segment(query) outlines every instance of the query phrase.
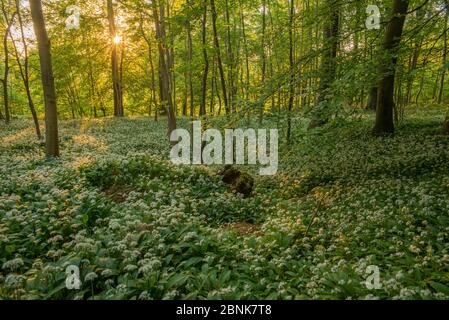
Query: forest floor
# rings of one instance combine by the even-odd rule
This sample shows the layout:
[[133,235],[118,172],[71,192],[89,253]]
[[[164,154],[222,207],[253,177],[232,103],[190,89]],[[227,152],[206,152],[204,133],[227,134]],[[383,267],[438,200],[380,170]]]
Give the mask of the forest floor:
[[[305,131],[306,119],[294,119],[293,139],[290,145],[281,142],[278,175],[259,177],[255,168],[249,168],[256,180],[253,195],[247,198],[234,194],[222,183],[215,167],[172,165],[168,158],[169,146],[165,137],[166,122],[143,117],[116,119],[111,118],[60,121],[61,159],[45,162],[42,144],[34,140],[31,121],[18,119],[0,133],[0,299],[101,299],[199,299],[203,298],[246,299],[449,299],[449,137],[439,134],[444,114],[442,110],[427,110],[409,115],[397,129],[397,135],[389,138],[375,138],[370,135],[372,115],[363,115],[357,119],[336,122],[312,131]],[[69,265],[79,265],[82,283],[80,290],[67,290],[65,269]],[[369,265],[378,266],[381,288],[373,289],[366,285]],[[277,117],[271,117],[264,122],[263,127],[276,127]],[[214,126],[224,125],[224,118],[213,121]],[[188,119],[179,119],[180,126],[188,127]]]

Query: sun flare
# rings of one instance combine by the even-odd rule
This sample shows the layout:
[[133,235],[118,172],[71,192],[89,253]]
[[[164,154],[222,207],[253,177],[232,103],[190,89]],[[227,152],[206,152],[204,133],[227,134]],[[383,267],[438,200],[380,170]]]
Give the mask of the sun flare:
[[114,44],[118,45],[119,44],[122,42],[122,36],[118,34],[113,38],[113,40]]

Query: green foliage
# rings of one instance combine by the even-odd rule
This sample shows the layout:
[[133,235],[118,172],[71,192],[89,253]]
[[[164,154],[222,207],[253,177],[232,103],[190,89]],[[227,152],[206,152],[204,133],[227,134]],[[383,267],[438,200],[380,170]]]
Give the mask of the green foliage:
[[[359,120],[335,122],[313,131],[303,129],[304,118],[295,123],[291,145],[282,145],[280,152],[280,173],[273,177],[256,177],[254,194],[247,199],[232,193],[216,174],[217,169],[198,166],[174,166],[168,160],[166,142],[162,139],[148,139],[149,134],[163,138],[166,128],[146,118],[132,119],[84,120],[82,133],[77,121],[61,122],[64,139],[62,158],[58,161],[46,163],[39,145],[31,151],[21,148],[11,149],[10,145],[31,144],[34,138],[31,129],[26,135],[15,135],[31,123],[18,120],[7,132],[3,132],[1,145],[7,152],[0,154],[0,297],[4,299],[241,299],[318,299],[448,299],[448,277],[449,179],[447,167],[447,137],[438,134],[441,117],[418,114],[404,122],[396,137],[378,140],[365,134],[373,119],[365,116]],[[68,290],[65,286],[65,269],[69,264],[80,267],[82,285],[80,290]],[[380,268],[381,290],[368,290],[365,284],[367,265],[376,265]],[[213,125],[225,125],[230,119],[215,119]],[[275,128],[278,118],[274,117],[264,124]],[[251,227],[247,233],[240,232],[239,225]],[[429,113],[441,114],[441,109]],[[258,168],[246,168],[251,172]]]

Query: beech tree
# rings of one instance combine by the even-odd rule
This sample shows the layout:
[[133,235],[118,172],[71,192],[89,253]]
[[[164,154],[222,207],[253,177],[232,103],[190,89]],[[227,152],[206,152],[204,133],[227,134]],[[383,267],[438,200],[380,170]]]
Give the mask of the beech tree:
[[114,11],[112,0],[107,0],[107,10],[108,16],[109,30],[111,41],[111,59],[112,81],[113,86],[114,108],[114,116],[124,116],[123,97],[121,79],[121,73],[119,70],[119,63],[117,51],[119,45],[121,41],[121,37],[116,31]]
[[19,50],[11,34],[10,34],[12,43],[14,48],[14,52],[16,60],[25,89],[26,94],[29,108],[32,116],[35,127],[35,131],[38,139],[42,139],[39,123],[35,106],[31,95],[29,73],[29,57],[28,44],[25,38],[24,25],[21,12],[20,4],[20,0],[15,0],[15,6],[19,25],[20,37],[22,48],[23,62],[21,61],[20,54]]
[[3,98],[5,118],[5,122],[8,124],[10,121],[9,98],[8,91],[8,80],[10,68],[9,62],[8,38],[10,35],[10,30],[16,16],[17,12],[9,13],[11,3],[6,3],[6,0],[1,0],[1,5],[2,15],[6,25],[3,35],[4,62],[4,70],[3,77],[0,81],[2,82],[3,88]]
[[323,44],[321,65],[320,74],[320,83],[318,93],[318,105],[313,118],[308,128],[313,128],[321,125],[328,121],[327,109],[329,105],[330,87],[335,80],[337,67],[336,60],[339,43],[339,23],[340,19],[339,4],[339,0],[326,0],[326,8],[328,11],[329,18],[325,20],[323,31]]
[[394,0],[390,19],[387,26],[383,45],[383,49],[385,57],[385,61],[381,65],[381,69],[382,79],[379,84],[378,93],[375,125],[372,132],[376,135],[394,134],[393,108],[394,110],[394,89],[396,69],[398,58],[397,56],[409,4],[409,0]]
[[58,120],[55,89],[52,65],[51,48],[50,40],[47,33],[45,22],[42,10],[42,5],[41,0],[30,0],[30,6],[32,19],[35,35],[37,40],[41,73],[42,85],[44,93],[45,111],[45,124],[46,128],[45,133],[45,137],[46,147],[45,152],[47,157],[59,157]]
[[[49,35],[52,40],[56,89],[60,116],[74,118],[89,116],[124,115],[124,103],[129,115],[168,116],[169,132],[176,128],[176,116],[205,117],[243,112],[247,125],[251,124],[251,115],[257,115],[259,125],[272,114],[277,117],[279,126],[289,139],[295,132],[295,118],[306,115],[311,128],[322,125],[334,118],[347,116],[354,110],[368,109],[375,110],[381,105],[376,122],[376,132],[391,131],[391,113],[394,121],[402,121],[410,105],[417,107],[430,101],[443,105],[447,102],[447,13],[445,0],[426,1],[410,0],[407,23],[402,26],[405,31],[398,40],[398,16],[392,16],[394,7],[405,2],[384,0],[377,3],[381,13],[379,30],[365,27],[366,9],[371,3],[366,0],[351,2],[336,0],[315,1],[217,0],[164,0],[152,1],[138,0],[104,1],[100,10],[90,12],[86,9],[97,4],[88,0],[79,6],[82,13],[78,30],[67,29],[61,17],[67,7],[67,3],[56,3],[45,7]],[[3,18],[0,22],[0,33],[6,42],[0,50],[0,78],[7,77],[6,86],[2,85],[0,117],[9,118],[12,109],[15,115],[32,117],[38,136],[41,96],[35,82],[37,66],[37,50],[27,32],[30,24],[29,15],[20,0],[1,0],[13,32],[7,32],[8,25]],[[3,68],[6,59],[8,68]]]
[[160,101],[166,112],[168,123],[167,135],[170,136],[171,132],[176,129],[176,118],[173,101],[170,77],[171,77],[169,68],[170,58],[170,51],[168,47],[166,31],[165,11],[166,9],[162,0],[157,1],[153,1],[152,6],[156,37],[158,43],[159,61],[159,80],[160,86],[159,91],[160,97]]
[[215,47],[218,66],[221,83],[222,92],[222,96],[224,103],[226,114],[229,114],[230,112],[228,97],[227,92],[227,87],[225,77],[224,69],[221,56],[220,44],[219,41],[217,27],[217,12],[215,4],[215,0],[210,0],[212,18],[213,36],[214,47]]

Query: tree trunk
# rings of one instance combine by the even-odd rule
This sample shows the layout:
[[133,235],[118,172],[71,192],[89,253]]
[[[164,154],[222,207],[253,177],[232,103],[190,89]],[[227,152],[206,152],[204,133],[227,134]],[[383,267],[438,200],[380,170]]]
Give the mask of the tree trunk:
[[124,116],[123,96],[123,64],[125,53],[124,51],[125,49],[123,41],[120,44],[120,54],[119,71],[119,75],[120,95],[120,106],[119,104],[120,110],[120,116]]
[[[241,29],[243,41],[243,47],[245,64],[244,68],[244,73],[242,69],[242,95],[244,102],[245,107],[245,111],[247,115],[247,120],[249,124],[251,114],[250,103],[250,82],[249,59],[249,53],[247,37],[246,32],[246,26],[245,19],[243,11],[243,7],[242,0],[239,0],[239,10],[241,25]],[[245,72],[245,82],[243,82],[243,75]]]
[[3,20],[4,20],[6,24],[3,37],[4,55],[4,75],[1,81],[3,85],[3,95],[4,105],[5,121],[7,125],[10,121],[10,115],[9,104],[8,87],[9,65],[9,55],[8,44],[7,40],[10,35],[10,30],[14,20],[16,12],[12,13],[11,17],[8,17],[7,7],[5,9],[5,0],[1,0],[1,7],[3,16]]
[[166,14],[161,21],[163,21],[165,38],[166,44],[168,45],[166,59],[168,65],[169,77],[169,87],[171,91],[172,103],[172,107],[174,111],[175,116],[177,115],[177,111],[176,88],[176,81],[174,65],[175,65],[174,40],[173,36],[168,37],[167,34],[171,35],[170,31],[171,29],[171,4],[173,5],[174,1],[170,2],[170,0],[165,0],[166,6]]
[[153,51],[151,41],[150,39],[145,33],[143,25],[143,16],[141,13],[139,23],[140,32],[141,32],[143,38],[147,44],[148,48],[148,57],[150,65],[151,81],[151,87],[149,107],[149,114],[147,115],[151,116],[152,110],[152,106],[154,106],[155,110],[157,109],[156,96],[155,79],[155,75],[153,59]]
[[[188,81],[189,79],[188,74],[188,70],[184,70],[184,97],[182,105],[182,116],[187,116],[187,108],[189,92],[188,86],[189,88]],[[189,62],[189,56],[188,54],[186,55],[185,64],[186,66],[191,65]],[[188,52],[188,37],[186,37],[185,46],[186,52]],[[193,117],[193,108],[190,113],[190,116]]]
[[[261,46],[261,53],[260,51],[262,65],[261,63],[261,88],[265,87],[264,86],[266,74],[266,52],[265,48],[266,36],[266,0],[262,0],[262,25]],[[262,124],[265,104],[262,102],[260,107],[259,114],[259,124]],[[265,101],[262,98],[261,101]]]
[[408,79],[406,92],[405,101],[405,105],[409,104],[411,99],[412,93],[413,84],[415,79],[413,72],[416,70],[420,51],[421,51],[422,39],[418,41],[416,41],[413,55],[411,61],[408,74]]
[[234,93],[234,63],[235,63],[234,59],[234,55],[231,38],[230,24],[229,1],[225,0],[225,15],[227,40],[227,44],[226,46],[227,50],[228,72],[228,89],[229,87],[228,93],[229,97],[228,98],[229,104],[230,102],[232,112],[235,112]]
[[439,91],[438,100],[438,104],[442,103],[444,87],[445,77],[447,66],[447,22],[449,18],[449,8],[447,8],[446,18],[445,29],[443,36],[443,50],[442,63],[442,67]]
[[38,45],[42,82],[44,94],[45,108],[45,122],[46,128],[45,132],[46,142],[46,157],[59,157],[59,151],[58,124],[56,98],[52,67],[51,52],[51,46],[46,29],[42,9],[41,0],[30,0],[31,15],[34,29]]
[[214,45],[216,52],[217,60],[219,71],[223,96],[223,100],[225,108],[226,114],[229,114],[230,111],[229,106],[225,79],[223,66],[221,56],[220,47],[218,39],[218,34],[216,25],[217,15],[215,5],[215,0],[210,0],[212,17],[213,34],[214,40]]
[[376,111],[377,104],[377,100],[378,88],[376,87],[372,87],[370,90],[368,101],[366,109],[369,110]]
[[[442,74],[443,79],[440,85],[440,90],[439,99],[441,103],[442,97],[442,93],[444,85],[444,77],[446,69],[447,59],[447,24],[449,20],[449,0],[445,0],[446,10],[446,18],[444,28],[445,28],[444,35],[444,46],[443,51],[444,49],[443,56],[443,76]],[[443,134],[449,135],[449,117],[447,114],[445,120],[443,123]]]
[[119,64],[117,54],[117,48],[118,44],[114,42],[117,35],[116,31],[113,4],[112,0],[107,0],[107,11],[111,44],[111,61],[112,77],[113,87],[114,109],[114,116],[118,117],[123,116],[123,102],[122,89],[120,79],[119,68]]
[[294,10],[294,0],[290,0],[289,21],[289,68],[290,76],[289,95],[288,104],[287,127],[287,136],[286,138],[288,143],[290,141],[291,133],[291,112],[293,108],[294,96],[294,79],[295,81],[294,68],[293,44]]
[[393,112],[394,106],[394,101],[393,97],[394,93],[394,84],[397,61],[397,55],[409,4],[409,0],[394,0],[391,19],[388,24],[383,45],[383,49],[388,56],[386,63],[382,63],[381,72],[383,77],[379,85],[377,106],[376,111],[376,118],[375,125],[372,132],[376,135],[394,134]]
[[[206,45],[207,41],[207,2],[204,2],[204,5],[202,21],[202,50],[204,62],[204,66],[202,82],[201,102],[200,107],[200,116],[206,115],[206,103],[207,81],[209,68],[209,64]],[[191,46],[189,51],[191,53]],[[190,80],[190,86],[191,84],[191,78]],[[191,43],[191,37],[190,40]]]
[[172,131],[176,129],[176,119],[172,97],[172,91],[170,87],[170,74],[168,56],[169,58],[169,50],[167,47],[167,41],[165,29],[165,8],[163,3],[154,1],[152,2],[153,8],[153,12],[156,34],[156,38],[158,42],[159,62],[159,67],[160,91],[159,89],[161,103],[164,107],[167,115],[168,125],[167,135],[170,137]]
[[[244,97],[245,103],[248,103],[250,98],[249,94],[250,82],[249,60],[249,53],[247,39],[246,32],[246,28],[244,16],[242,6],[242,1],[240,0],[239,3],[239,7],[241,19],[241,24],[243,41],[244,45],[245,65],[245,95]],[[246,111],[249,113],[249,110]]]
[[[407,86],[406,99],[406,105],[407,105],[411,102],[413,85],[415,78],[414,72],[417,68],[418,61],[423,43],[423,38],[424,37],[420,36],[415,41],[415,46],[409,70],[409,77]],[[416,11],[416,18],[420,21],[425,18],[426,10],[422,8],[420,8],[420,9]]]
[[339,15],[338,1],[334,0],[327,0],[327,7],[329,8],[330,20],[325,22],[325,25],[323,31],[323,51],[321,64],[319,93],[318,98],[318,104],[317,109],[309,126],[310,129],[323,125],[327,122],[329,116],[327,110],[329,106],[328,100],[332,83],[333,83],[336,77],[336,72],[337,68],[336,61],[337,53],[339,42],[339,22],[340,18]]
[[212,115],[216,114],[215,113],[215,84],[216,70],[216,66],[214,56],[212,59],[212,75],[210,83],[211,87],[211,96],[210,100],[209,113]]

